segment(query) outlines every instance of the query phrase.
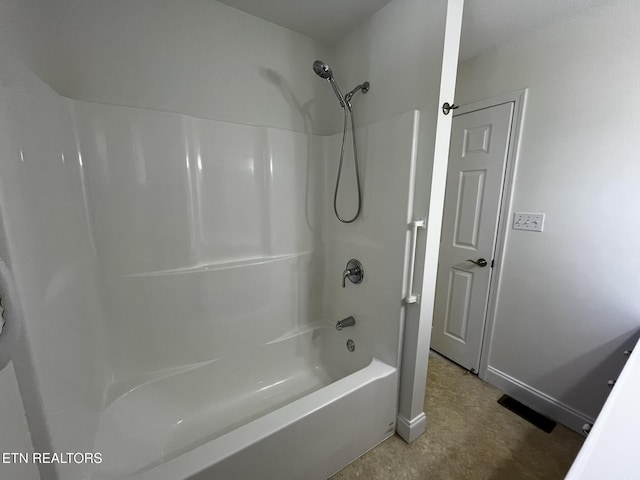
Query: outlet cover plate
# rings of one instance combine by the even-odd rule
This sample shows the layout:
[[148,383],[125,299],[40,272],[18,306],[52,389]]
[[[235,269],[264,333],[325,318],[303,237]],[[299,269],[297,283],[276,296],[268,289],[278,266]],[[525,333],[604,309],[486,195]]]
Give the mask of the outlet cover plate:
[[524,230],[529,231],[542,232],[544,224],[545,214],[541,213],[530,213],[516,212],[514,214],[513,229],[518,230]]

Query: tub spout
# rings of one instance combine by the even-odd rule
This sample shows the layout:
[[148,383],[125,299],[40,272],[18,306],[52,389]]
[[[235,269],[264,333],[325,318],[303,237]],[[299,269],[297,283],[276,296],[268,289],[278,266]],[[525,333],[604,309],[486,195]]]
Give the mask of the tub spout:
[[341,330],[345,327],[355,326],[355,320],[353,316],[349,316],[344,319],[337,322],[336,324],[336,328],[337,330]]

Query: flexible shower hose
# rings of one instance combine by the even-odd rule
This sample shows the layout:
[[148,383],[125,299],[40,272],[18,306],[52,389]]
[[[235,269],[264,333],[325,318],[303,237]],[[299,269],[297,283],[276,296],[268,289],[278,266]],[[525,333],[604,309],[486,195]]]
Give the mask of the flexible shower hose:
[[[358,162],[356,139],[356,132],[354,114],[353,110],[343,107],[344,113],[343,136],[342,140],[338,172],[336,179],[336,184],[334,194],[334,211],[338,220],[343,223],[352,223],[357,219],[360,213],[362,200],[361,195],[361,189]],[[354,157],[354,161],[356,177],[357,195],[358,199],[357,206],[357,210],[354,216],[350,219],[345,219],[340,216],[337,207],[337,199],[341,176],[343,166],[344,154],[347,131],[347,116],[348,114],[351,120],[352,138]]]

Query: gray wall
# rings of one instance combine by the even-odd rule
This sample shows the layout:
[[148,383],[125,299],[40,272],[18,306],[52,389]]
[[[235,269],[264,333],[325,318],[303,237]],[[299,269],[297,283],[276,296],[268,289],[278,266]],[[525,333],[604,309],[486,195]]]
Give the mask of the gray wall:
[[484,55],[461,63],[455,103],[464,104],[526,87],[530,89],[510,211],[546,212],[545,232],[537,233],[508,230],[489,364],[494,375],[510,382],[520,395],[546,404],[546,410],[568,423],[597,415],[609,392],[605,381],[616,376],[624,361],[620,351],[634,338],[640,323],[640,257],[638,253],[640,189],[639,135],[640,115],[640,58],[638,51],[640,3],[618,0],[586,11]]

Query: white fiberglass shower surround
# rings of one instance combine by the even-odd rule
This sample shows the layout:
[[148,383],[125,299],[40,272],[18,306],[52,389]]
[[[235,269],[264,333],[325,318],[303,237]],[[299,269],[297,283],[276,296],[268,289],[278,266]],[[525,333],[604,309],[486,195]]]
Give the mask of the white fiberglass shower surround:
[[[51,169],[43,182],[54,182],[57,175],[71,174],[78,201],[76,219],[86,221],[87,248],[95,248],[103,295],[104,329],[104,361],[110,368],[99,413],[83,427],[103,461],[89,470],[87,478],[105,479],[136,478],[162,479],[189,478],[204,469],[203,478],[251,478],[262,457],[274,478],[325,478],[392,433],[397,411],[397,367],[406,223],[418,113],[411,112],[360,130],[367,153],[364,208],[356,235],[335,220],[325,185],[336,170],[340,134],[326,138],[269,128],[240,125],[185,116],[50,97],[45,101],[2,93],[3,107],[21,120],[8,143],[13,151],[4,165],[11,182],[2,182],[4,196],[18,195],[16,179],[33,174],[30,169]],[[7,226],[8,245],[36,212],[18,213],[26,206],[7,204],[3,217],[22,220]],[[362,284],[341,286],[342,273],[349,258],[360,258],[367,273]],[[44,166],[35,163],[51,144],[59,146],[59,159]],[[392,285],[395,300],[379,310],[374,297]],[[375,355],[371,350],[372,337],[382,334],[387,343]],[[336,331],[335,323],[351,314],[357,325]],[[51,262],[68,262],[75,252],[69,251]],[[388,188],[404,193],[389,201]],[[303,442],[304,431],[313,431],[313,441]],[[68,451],[51,438],[53,451]],[[353,353],[345,345],[350,338],[356,344]],[[385,245],[396,245],[391,254],[384,252]],[[43,133],[55,117],[56,128]],[[355,180],[346,169],[344,183]],[[68,265],[70,277],[81,274]],[[360,243],[363,238],[376,239],[369,245]],[[322,450],[332,451],[331,458],[319,454]]]
[[[396,431],[410,251],[415,179],[429,179],[428,167],[419,167],[418,140],[423,137],[428,152],[435,121],[411,107],[375,116],[365,102],[381,103],[389,88],[348,68],[348,57],[339,57],[335,75],[358,87],[337,100],[311,68],[316,58],[332,59],[306,38],[212,1],[220,24],[245,24],[263,31],[265,54],[280,55],[278,36],[304,44],[289,62],[298,77],[309,83],[310,101],[327,106],[320,121],[296,101],[285,77],[260,65],[259,54],[243,63],[233,54],[228,65],[257,70],[256,85],[263,85],[265,97],[274,87],[302,113],[300,123],[266,122],[259,108],[244,107],[217,118],[137,105],[64,96],[14,63],[0,86],[0,256],[6,324],[0,338],[0,426],[15,432],[14,441],[0,440],[3,451],[100,453],[100,462],[57,462],[0,466],[0,473],[28,480],[195,480],[235,478],[325,479]],[[348,141],[341,160],[343,104],[366,113],[357,128],[358,173]],[[362,266],[362,282],[349,282],[348,262],[355,258]],[[323,120],[331,133],[319,134],[312,125]],[[157,14],[153,2],[137,0],[150,14]],[[444,27],[444,2],[438,2],[438,22]],[[413,8],[413,1],[393,0],[408,12]],[[442,62],[442,41],[435,47],[434,60]],[[350,317],[356,320],[338,330],[335,324]],[[341,171],[340,190],[334,199],[337,171]],[[335,217],[334,210],[351,220],[346,223]],[[128,15],[128,2],[116,7]],[[192,23],[204,15],[192,12]]]

